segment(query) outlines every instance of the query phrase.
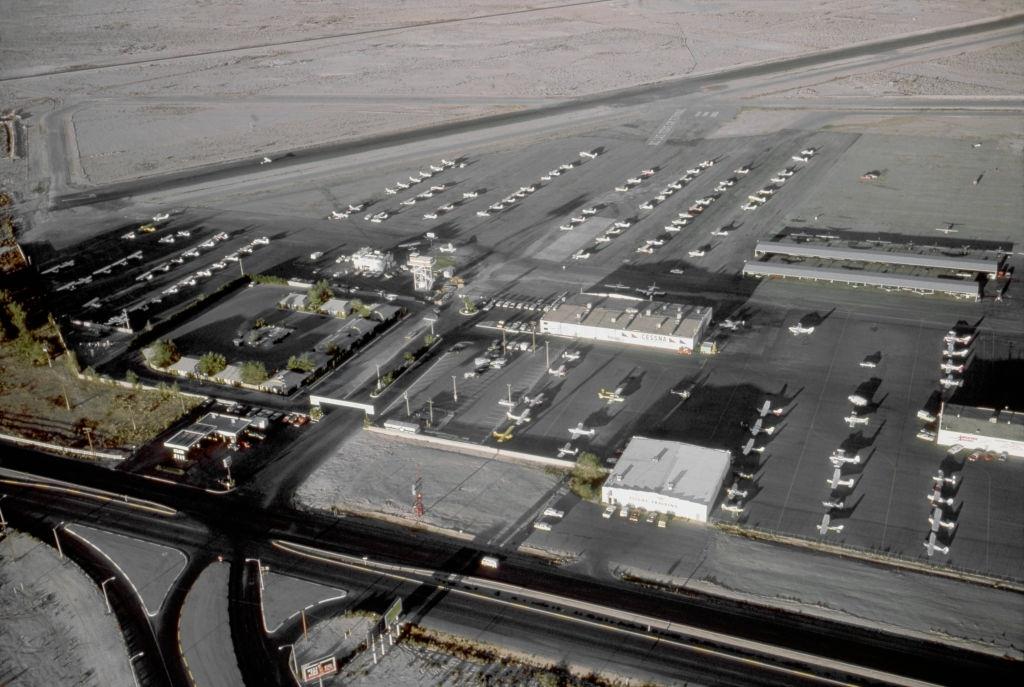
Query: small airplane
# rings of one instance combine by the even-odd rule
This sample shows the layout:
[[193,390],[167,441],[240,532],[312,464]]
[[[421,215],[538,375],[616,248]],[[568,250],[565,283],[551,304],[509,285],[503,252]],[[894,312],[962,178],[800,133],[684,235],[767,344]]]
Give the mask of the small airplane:
[[812,156],[816,153],[816,149],[814,148],[808,148],[801,151],[800,154],[806,156]]
[[752,452],[763,453],[766,447],[756,447],[754,444],[755,441],[754,438],[750,438],[746,443],[741,450],[742,455],[745,456],[749,455]]
[[791,159],[798,162],[808,162],[810,158],[809,156],[797,155],[793,155]]
[[600,399],[608,402],[609,404],[614,403],[624,403],[625,398],[622,394],[624,387],[620,386],[613,391],[603,388],[599,390],[598,395]]
[[578,351],[572,350],[567,350],[562,353],[563,358],[570,361],[574,361],[579,359],[581,355]]
[[746,326],[746,321],[741,319],[739,320],[735,320],[727,318],[720,323],[720,327],[724,329],[728,329],[734,331]]
[[596,429],[592,428],[586,428],[581,421],[577,426],[568,428],[572,439],[576,439],[580,437],[584,437],[593,438],[596,434]]
[[522,401],[527,404],[527,406],[531,408],[536,407],[540,405],[544,402],[545,398],[543,393],[540,393],[535,396],[531,398],[531,397],[524,395]]
[[599,154],[587,151],[581,151],[579,154],[580,157],[584,157],[590,159],[595,159],[598,155]]
[[816,528],[819,534],[823,536],[831,532],[840,532],[844,529],[844,525],[830,525],[831,517],[828,513],[823,515],[821,523]]
[[638,293],[642,294],[650,299],[653,299],[653,297],[658,296],[665,295],[665,291],[657,288],[656,283],[651,283],[648,287],[644,288],[639,288],[635,289]]
[[497,442],[502,443],[509,441],[513,437],[512,428],[510,425],[504,432],[499,432],[496,430],[492,432],[492,436]]
[[939,227],[934,229],[935,231],[943,233],[947,235],[953,233],[958,233],[958,230],[953,228],[953,226],[951,223],[946,227]]
[[956,378],[951,375],[947,375],[947,376],[939,380],[939,384],[946,388],[957,388],[963,386],[963,379],[959,378]]
[[722,229],[718,229],[711,232],[709,233],[713,236],[717,236],[721,237],[728,236],[729,232],[726,230]]
[[957,485],[958,477],[955,475],[946,475],[943,470],[939,469],[936,474],[932,476],[932,479],[935,484],[940,486],[946,484],[953,486]]
[[932,527],[932,531],[935,532],[940,528],[945,529],[950,532],[954,531],[957,525],[956,521],[948,520],[943,520],[941,517],[929,516],[929,523]]
[[847,456],[843,449],[838,449],[829,457],[829,461],[837,468],[844,464],[851,464],[858,465],[861,461],[861,457],[859,454],[852,456]]
[[397,189],[386,187],[385,190],[387,195],[396,195],[398,191]]
[[855,478],[841,479],[841,468],[836,467],[831,478],[826,480],[830,487],[833,491],[841,487],[853,488],[855,482]]
[[643,178],[647,178],[654,175],[655,174],[655,170],[651,169],[645,169],[641,171],[640,176]]
[[941,497],[941,488],[937,487],[926,496],[927,500],[934,506],[941,506],[952,507],[954,503],[954,497]]
[[433,172],[438,173],[443,171],[444,167],[436,165],[430,165],[430,168]]
[[776,431],[776,426],[765,426],[763,423],[763,419],[758,418],[754,424],[749,429],[751,435],[756,437],[759,433],[764,433],[770,436]]
[[153,222],[161,222],[166,220],[170,218],[170,213],[160,213],[152,217]]
[[609,235],[602,235],[595,238],[595,242],[600,243],[609,243],[612,241],[613,237]]
[[478,197],[478,192],[472,191],[468,191],[470,192],[464,192],[461,196],[465,199],[474,199]]
[[866,426],[869,424],[870,420],[869,416],[864,416],[854,413],[843,418],[844,420],[850,427],[854,427],[858,425],[862,425]]
[[941,370],[948,373],[963,373],[965,369],[964,363],[956,364],[951,361],[944,361],[940,366]]
[[949,547],[937,544],[936,539],[936,535],[933,531],[929,536],[929,539],[922,544],[926,547],[928,557],[930,557],[937,551],[944,554],[949,554]]
[[572,446],[571,442],[566,442],[566,444],[559,448],[557,457],[562,458],[567,456],[574,457],[579,453],[579,449]]
[[742,499],[748,497],[748,491],[739,489],[738,484],[734,484],[725,491],[729,498],[734,499]]
[[758,417],[762,418],[766,417],[771,411],[771,404],[770,400],[765,400],[761,406],[758,411]]
[[456,249],[451,242],[447,244],[443,245],[439,248],[440,252],[445,253],[455,253]]
[[969,355],[970,349],[968,348],[957,349],[953,346],[949,345],[945,351],[942,352],[945,357],[956,357],[965,358]]
[[345,219],[349,217],[350,213],[337,211],[332,211],[328,219],[332,220],[336,220]]
[[454,166],[456,162],[441,158],[441,163],[444,167],[449,168]]
[[738,504],[722,503],[720,507],[723,510],[737,515],[743,512],[743,506]]
[[751,170],[749,166],[744,166],[734,170],[734,174],[744,175],[748,174]]
[[363,204],[358,204],[354,205],[349,203],[347,210],[349,213],[358,212],[364,208]]
[[556,368],[549,368],[548,373],[556,377],[565,377],[567,373],[566,367],[564,364]]
[[631,223],[627,221],[616,221],[613,226],[617,228],[628,229],[631,225]]
[[822,505],[827,508],[834,510],[843,510],[845,507],[845,501],[842,499],[830,499],[822,501]]
[[260,160],[260,165],[270,164],[272,161],[272,159],[268,157],[263,157],[261,161]]
[[954,330],[949,330],[944,337],[944,341],[948,344],[958,343],[964,345],[969,345],[975,336],[971,331],[963,334],[959,334]]
[[815,329],[815,326],[806,327],[798,324],[788,327],[789,331],[795,336],[804,335],[809,335],[813,333]]
[[416,201],[417,202],[416,198],[410,198],[400,202],[400,205],[406,206],[410,206],[415,205]]
[[734,474],[737,478],[742,479],[752,480],[755,478],[755,474],[746,472],[738,471],[734,471],[733,475]]
[[509,420],[514,422],[517,427],[531,420],[530,416],[531,408],[527,407],[522,412],[517,414],[512,412],[512,410],[507,411],[506,415]]
[[397,182],[396,183],[396,187],[401,190],[405,190],[409,188],[411,186],[407,183],[405,183],[401,181]]
[[598,209],[594,208],[586,208],[582,210],[581,209],[581,214],[585,216],[591,216],[596,214]]
[[688,255],[690,257],[702,257],[706,255],[706,251],[702,249],[689,250]]

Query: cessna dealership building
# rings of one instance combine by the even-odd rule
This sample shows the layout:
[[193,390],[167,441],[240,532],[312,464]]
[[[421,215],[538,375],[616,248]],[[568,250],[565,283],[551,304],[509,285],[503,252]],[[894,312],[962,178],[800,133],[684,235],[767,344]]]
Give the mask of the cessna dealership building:
[[950,404],[944,404],[940,415],[937,443],[944,446],[960,445],[970,449],[996,453],[1005,453],[1011,456],[1024,457],[1024,413],[1007,410],[999,410]]
[[730,468],[731,458],[730,452],[677,442],[638,437],[632,437],[602,488],[602,501],[613,505],[634,507],[703,522],[707,521]]
[[540,332],[552,335],[617,343],[670,350],[685,354],[692,353],[698,346],[711,321],[712,308],[609,296],[577,294],[546,313],[540,321]]

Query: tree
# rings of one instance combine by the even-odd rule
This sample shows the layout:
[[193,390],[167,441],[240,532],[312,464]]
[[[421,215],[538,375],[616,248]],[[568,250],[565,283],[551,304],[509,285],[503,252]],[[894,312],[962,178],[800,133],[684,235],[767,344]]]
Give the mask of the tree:
[[197,367],[198,372],[206,376],[213,376],[225,369],[227,365],[226,358],[221,354],[212,352],[208,352],[199,359]]
[[128,370],[124,379],[130,384],[136,387],[139,383],[139,378],[137,374],[132,370]]
[[352,313],[364,318],[368,318],[373,311],[359,299],[354,299],[349,302],[349,306]]
[[262,362],[256,361],[245,361],[240,366],[240,377],[243,383],[251,385],[257,385],[261,384],[267,380],[269,376],[265,366]]
[[320,280],[313,285],[307,292],[308,306],[315,310],[320,308],[324,303],[333,298],[334,294],[326,280]]
[[403,356],[404,361],[409,364],[415,362],[416,358],[415,354],[409,351],[406,351]]
[[465,296],[462,298],[463,302],[463,313],[471,315],[477,313],[477,307],[473,301],[468,297]]
[[158,339],[151,347],[151,355],[150,360],[153,365],[160,368],[165,368],[180,359],[180,355],[173,341],[165,339]]
[[597,455],[591,452],[582,452],[579,456],[575,465],[570,474],[570,489],[582,499],[592,501],[599,501],[601,484],[605,477],[607,472],[603,467]]
[[310,372],[314,370],[316,366],[314,361],[310,358],[308,354],[303,354],[300,356],[291,356],[287,362],[287,368],[294,371],[305,372]]
[[259,329],[264,328],[269,326],[267,320],[259,316],[255,321],[253,325],[253,329]]
[[424,345],[428,347],[432,345],[436,341],[437,337],[433,334],[427,334],[424,338]]

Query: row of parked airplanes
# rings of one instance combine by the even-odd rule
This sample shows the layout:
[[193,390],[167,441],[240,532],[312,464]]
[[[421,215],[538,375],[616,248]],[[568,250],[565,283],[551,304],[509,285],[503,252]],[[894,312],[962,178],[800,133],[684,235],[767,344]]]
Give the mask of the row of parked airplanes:
[[[770,183],[753,194],[747,196],[747,202],[740,206],[743,211],[752,211],[767,203],[770,199],[788,179],[794,175],[798,168],[794,166],[779,171],[770,179]],[[793,155],[791,159],[797,162],[808,162],[816,152],[815,148],[802,149],[798,155]]]
[[[408,189],[440,173],[457,165],[461,168],[467,166],[463,160],[453,161],[442,158],[439,163],[429,165],[428,171],[420,171],[415,175],[408,176],[408,182],[399,180],[394,187],[385,187],[386,195],[396,195],[399,191]],[[362,212],[366,203],[348,204],[345,209],[332,211],[327,218],[331,220],[340,220],[349,218],[351,214]],[[447,184],[433,185],[429,190],[401,202],[402,205],[412,205],[418,200],[428,199],[436,193],[444,192],[447,188]],[[365,220],[376,223],[381,223],[395,213],[391,211],[386,210],[375,213],[370,213],[364,216]]]
[[574,160],[564,163],[540,176],[539,181],[533,182],[504,197],[503,199],[476,213],[480,217],[488,217],[493,213],[500,212],[510,207],[527,195],[535,191],[542,186],[544,182],[549,182],[553,179],[576,168],[586,160],[596,159],[600,153],[596,151],[579,151],[578,156],[583,160]]
[[[740,452],[742,456],[746,457],[753,453],[762,454],[765,449],[765,445],[755,446],[756,439],[762,434],[772,436],[779,427],[773,424],[765,424],[773,417],[777,418],[785,415],[787,408],[783,406],[773,408],[770,400],[765,400],[757,410],[757,415],[753,424],[746,427],[750,435]],[[736,479],[726,491],[726,500],[721,504],[720,509],[738,516],[745,508],[743,501],[749,496],[749,490],[740,487],[740,480],[752,481],[756,478],[753,473],[735,470],[734,475]]]

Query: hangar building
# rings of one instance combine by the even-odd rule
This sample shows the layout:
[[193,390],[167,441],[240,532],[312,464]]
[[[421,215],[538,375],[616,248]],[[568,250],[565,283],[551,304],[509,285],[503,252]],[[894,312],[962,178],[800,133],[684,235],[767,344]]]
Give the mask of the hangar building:
[[967,448],[1024,457],[1024,413],[1007,410],[999,410],[950,404],[944,404],[940,413],[937,443],[944,446],[961,445]]
[[677,442],[634,436],[630,441],[602,487],[602,501],[609,504],[641,508],[701,522],[707,521],[731,465],[731,454],[726,451]]
[[573,296],[544,314],[540,321],[540,332],[552,335],[595,340],[671,350],[686,354],[692,353],[698,346],[711,321],[712,309],[707,307],[583,294]]

